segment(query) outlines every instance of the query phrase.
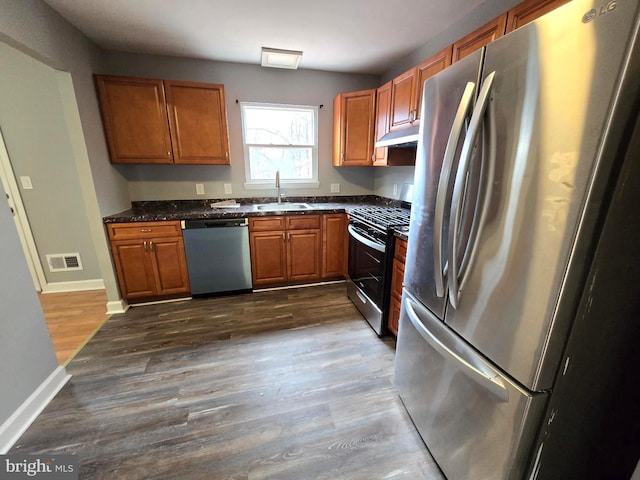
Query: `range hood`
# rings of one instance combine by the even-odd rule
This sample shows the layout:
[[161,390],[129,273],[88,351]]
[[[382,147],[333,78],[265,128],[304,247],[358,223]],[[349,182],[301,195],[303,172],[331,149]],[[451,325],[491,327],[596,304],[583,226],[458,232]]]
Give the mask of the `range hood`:
[[419,131],[419,127],[418,125],[387,133],[375,143],[375,148],[384,147],[416,147],[417,145]]

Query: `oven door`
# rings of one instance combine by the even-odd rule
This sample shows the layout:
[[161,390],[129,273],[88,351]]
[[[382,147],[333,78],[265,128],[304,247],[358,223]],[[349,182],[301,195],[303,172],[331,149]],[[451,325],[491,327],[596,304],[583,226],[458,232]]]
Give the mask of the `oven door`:
[[383,321],[383,315],[382,311],[384,298],[385,280],[385,263],[386,247],[384,242],[369,233],[355,224],[350,224],[348,228],[349,234],[349,254],[348,271],[350,279],[350,284],[348,290],[349,297],[362,313],[378,335],[382,335]]

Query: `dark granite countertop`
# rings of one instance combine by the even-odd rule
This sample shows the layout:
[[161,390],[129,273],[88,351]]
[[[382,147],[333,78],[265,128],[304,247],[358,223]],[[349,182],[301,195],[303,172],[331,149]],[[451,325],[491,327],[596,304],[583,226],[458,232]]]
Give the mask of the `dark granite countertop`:
[[[276,199],[272,197],[258,198],[244,198],[234,199],[241,207],[212,208],[210,204],[230,199],[187,200],[165,201],[144,201],[132,202],[132,208],[103,218],[104,223],[140,222],[147,221],[183,220],[200,219],[227,218],[279,215],[298,215],[324,213],[348,213],[350,209],[367,205],[403,206],[400,201],[372,195],[358,196],[297,197],[287,197],[283,203],[285,207],[279,207],[273,210],[258,210],[254,205],[276,203]],[[311,208],[302,210],[286,209],[287,203],[307,203]]]
[[394,229],[394,232],[393,232],[396,237],[401,239],[405,241],[408,241],[409,230],[407,226],[406,228],[404,228]]

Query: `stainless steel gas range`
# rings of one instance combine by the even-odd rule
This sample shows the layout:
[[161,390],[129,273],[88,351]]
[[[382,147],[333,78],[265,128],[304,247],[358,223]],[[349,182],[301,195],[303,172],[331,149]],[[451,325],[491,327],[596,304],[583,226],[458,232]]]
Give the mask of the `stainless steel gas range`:
[[384,335],[387,331],[387,320],[390,297],[390,291],[391,271],[395,241],[394,229],[401,229],[409,226],[410,210],[405,208],[382,206],[366,206],[354,209],[349,214],[349,258],[348,269],[349,277],[347,291],[349,297],[363,315],[370,325],[379,336]]

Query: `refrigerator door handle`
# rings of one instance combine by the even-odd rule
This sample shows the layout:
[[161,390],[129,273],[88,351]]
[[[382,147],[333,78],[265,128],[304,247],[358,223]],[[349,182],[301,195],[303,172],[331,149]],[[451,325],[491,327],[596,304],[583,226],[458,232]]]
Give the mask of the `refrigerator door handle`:
[[[439,320],[431,317],[420,318],[413,306],[411,298],[405,296],[404,306],[408,317],[413,325],[427,343],[444,357],[453,360],[458,366],[462,373],[504,402],[510,401],[508,391],[498,374],[473,350],[460,340],[454,337]],[[423,322],[428,323],[427,327]]]
[[[449,300],[454,309],[458,306],[459,298],[464,282],[464,275],[470,266],[477,250],[477,239],[479,231],[486,215],[491,188],[495,161],[495,133],[492,127],[493,120],[490,121],[489,133],[490,141],[487,178],[479,192],[477,200],[482,202],[481,211],[476,210],[466,250],[460,265],[458,264],[457,253],[459,246],[459,229],[463,206],[463,199],[467,178],[467,173],[472,155],[475,140],[483,123],[490,99],[491,88],[495,77],[495,72],[491,72],[485,79],[480,90],[477,103],[471,118],[469,129],[463,145],[455,181],[449,224],[448,258],[450,267],[448,280],[449,290]],[[483,170],[480,175],[481,180],[485,174]],[[485,166],[483,158],[482,170]],[[492,113],[492,108],[488,108],[489,112]]]
[[443,227],[446,203],[451,173],[454,165],[455,155],[462,131],[469,111],[472,106],[475,88],[475,83],[468,82],[463,92],[449,135],[443,158],[443,164],[437,190],[435,207],[434,226],[434,264],[436,295],[442,298],[445,294],[445,285],[444,281],[446,266],[443,261],[443,235],[444,231]]

